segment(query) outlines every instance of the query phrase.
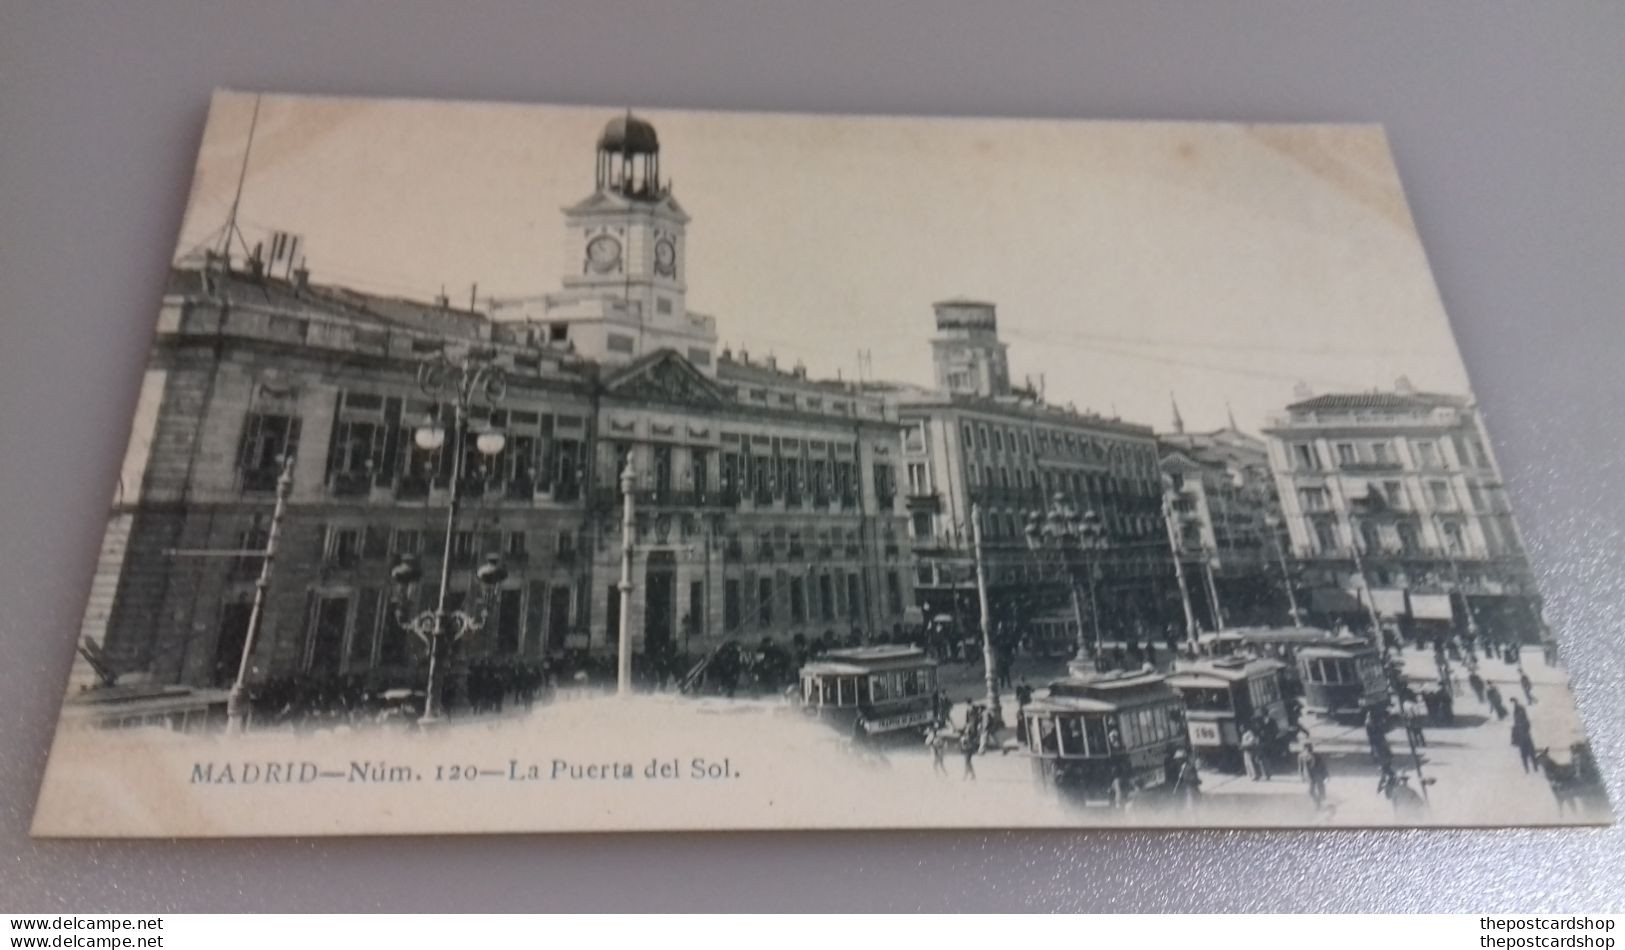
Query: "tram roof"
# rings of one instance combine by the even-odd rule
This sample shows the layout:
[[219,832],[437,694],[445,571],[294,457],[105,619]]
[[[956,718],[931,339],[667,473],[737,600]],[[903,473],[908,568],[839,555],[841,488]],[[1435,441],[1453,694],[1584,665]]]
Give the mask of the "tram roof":
[[1286,664],[1269,658],[1227,659],[1197,662],[1170,673],[1167,678],[1170,685],[1176,688],[1184,687],[1221,688],[1263,675],[1275,673],[1286,668]]
[[830,650],[802,666],[802,673],[849,675],[855,675],[903,669],[915,669],[937,666],[936,661],[926,656],[921,648],[907,646],[874,646]]
[[1108,712],[1160,700],[1173,699],[1176,695],[1163,676],[1153,671],[1116,671],[1082,677],[1071,677],[1051,683],[1046,698],[1035,700],[1029,707],[1041,711]]
[[1375,648],[1367,641],[1358,637],[1349,636],[1321,644],[1312,645],[1299,650],[1297,654],[1299,659],[1332,657],[1345,658],[1364,652],[1375,652]]
[[1319,643],[1337,639],[1336,635],[1322,628],[1304,627],[1240,627],[1202,634],[1198,641],[1204,643],[1223,642],[1277,643],[1290,645]]

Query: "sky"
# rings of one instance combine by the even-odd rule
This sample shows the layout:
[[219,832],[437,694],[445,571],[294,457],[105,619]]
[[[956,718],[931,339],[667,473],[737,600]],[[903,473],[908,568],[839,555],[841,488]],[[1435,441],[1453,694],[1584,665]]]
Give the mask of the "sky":
[[[662,172],[689,215],[686,270],[689,309],[715,316],[722,341],[787,365],[801,359],[815,376],[856,376],[860,350],[870,351],[874,377],[929,384],[933,301],[962,296],[995,302],[1015,381],[1042,378],[1047,399],[1168,430],[1175,399],[1188,431],[1220,428],[1231,409],[1241,428],[1255,431],[1306,388],[1314,393],[1390,388],[1401,375],[1420,389],[1466,393],[1466,377],[1382,132],[1375,126],[1284,126],[851,117],[640,110],[660,135]],[[443,289],[455,300],[550,293],[580,262],[564,260],[563,208],[592,193],[596,137],[613,109],[262,96],[221,92],[211,106],[176,258],[219,234],[241,181],[238,222],[251,243],[274,229],[301,234],[312,281],[428,300]]]

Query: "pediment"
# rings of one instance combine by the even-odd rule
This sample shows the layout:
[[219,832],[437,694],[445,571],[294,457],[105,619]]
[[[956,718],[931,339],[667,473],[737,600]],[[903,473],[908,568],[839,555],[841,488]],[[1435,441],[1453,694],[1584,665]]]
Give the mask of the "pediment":
[[650,354],[626,366],[607,380],[606,391],[613,396],[647,402],[670,403],[709,407],[723,406],[728,400],[720,388],[676,351],[667,349]]

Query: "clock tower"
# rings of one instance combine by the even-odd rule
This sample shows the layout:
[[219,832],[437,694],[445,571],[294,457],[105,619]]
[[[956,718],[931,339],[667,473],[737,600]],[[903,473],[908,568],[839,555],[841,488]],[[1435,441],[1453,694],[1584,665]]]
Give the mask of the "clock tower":
[[706,376],[714,376],[717,336],[714,318],[686,309],[686,226],[690,219],[661,175],[659,141],[653,126],[628,112],[606,124],[597,142],[593,194],[563,210],[565,223],[562,291],[492,302],[491,319],[508,325],[534,343],[608,365],[625,364],[659,351],[675,351]]
[[594,195],[565,210],[566,242],[564,285],[567,291],[623,301],[638,319],[648,327],[680,327],[686,323],[685,230],[689,217],[673,198],[668,184],[661,179],[659,140],[652,125],[627,113],[608,122],[597,142]]

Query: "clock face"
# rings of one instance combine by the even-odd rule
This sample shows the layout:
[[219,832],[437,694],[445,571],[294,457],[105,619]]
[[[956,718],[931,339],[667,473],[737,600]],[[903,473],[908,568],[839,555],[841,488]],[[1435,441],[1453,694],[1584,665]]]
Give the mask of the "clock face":
[[614,237],[607,235],[600,235],[591,239],[586,246],[586,261],[588,268],[597,273],[607,273],[618,269],[621,260],[622,250],[620,242]]
[[657,274],[668,277],[674,277],[676,268],[676,250],[674,242],[669,239],[660,239],[655,246],[655,269]]

